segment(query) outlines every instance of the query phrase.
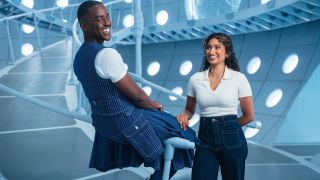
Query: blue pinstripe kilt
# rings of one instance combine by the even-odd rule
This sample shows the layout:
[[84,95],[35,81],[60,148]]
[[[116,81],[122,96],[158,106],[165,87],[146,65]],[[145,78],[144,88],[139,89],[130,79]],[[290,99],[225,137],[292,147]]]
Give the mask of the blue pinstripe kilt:
[[[143,162],[145,166],[160,170],[160,160],[163,156],[164,148],[164,140],[169,138],[178,136],[196,142],[197,138],[195,133],[190,127],[185,131],[181,129],[175,117],[169,113],[149,109],[130,108],[116,115],[101,115],[93,112],[94,125],[96,130],[95,138],[91,156],[90,167],[95,168],[101,171],[105,171],[116,168],[131,167],[139,167]],[[194,150],[177,149],[174,156],[171,167],[176,171],[185,167],[191,167],[194,154]]]

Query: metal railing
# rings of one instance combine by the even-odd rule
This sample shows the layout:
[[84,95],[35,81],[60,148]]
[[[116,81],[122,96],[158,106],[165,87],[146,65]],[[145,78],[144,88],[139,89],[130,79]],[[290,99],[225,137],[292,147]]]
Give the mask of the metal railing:
[[2,90],[18,98],[28,102],[36,105],[43,108],[60,114],[76,119],[86,122],[91,122],[91,117],[88,117],[90,116],[79,114],[81,113],[72,112],[63,108],[61,108],[57,106],[55,106],[40,100],[26,95],[13,89],[6,86],[0,83],[0,90]]
[[[14,20],[20,21],[20,22],[34,26],[34,29],[36,34],[38,50],[40,50],[43,46],[41,39],[40,33],[40,29],[45,29],[50,31],[57,32],[61,35],[61,39],[63,39],[67,36],[72,36],[72,23],[67,23],[63,21],[63,15],[62,11],[67,12],[68,8],[72,8],[77,7],[81,3],[71,4],[65,7],[54,7],[37,10],[27,8],[22,5],[20,1],[2,0],[0,7],[0,13],[5,14],[0,19],[0,23],[3,22],[7,35],[9,48],[10,58],[8,58],[7,64],[10,65],[15,64],[16,59],[21,56],[14,53],[21,51],[16,51],[15,47],[20,47],[15,45],[11,35],[12,31],[10,27],[10,22]],[[125,0],[114,0],[103,4],[107,6],[122,2]],[[60,10],[59,17],[53,16],[55,10]],[[72,15],[75,15],[70,13],[70,17],[66,19],[71,20]],[[13,11],[11,13],[7,11]],[[59,36],[56,37],[59,38]]]

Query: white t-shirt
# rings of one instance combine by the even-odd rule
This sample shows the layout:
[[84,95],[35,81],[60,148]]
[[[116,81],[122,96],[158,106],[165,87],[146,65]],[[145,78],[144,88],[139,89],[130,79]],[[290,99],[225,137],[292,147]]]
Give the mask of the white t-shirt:
[[111,48],[104,48],[96,55],[95,62],[95,67],[97,74],[101,77],[105,79],[109,79],[114,83],[120,80],[124,77],[127,72],[127,70],[125,67],[125,65],[121,56],[115,49]]
[[216,116],[220,116],[232,114],[237,114],[237,110],[239,103],[239,98],[250,96],[252,96],[252,93],[250,85],[245,75],[240,72],[234,71],[226,67],[224,75],[220,83],[213,92],[210,87],[210,83],[208,77],[209,69],[205,71],[199,72],[193,75],[190,79],[188,85],[188,96],[196,98],[196,101],[199,106],[201,112],[201,116],[206,117]]

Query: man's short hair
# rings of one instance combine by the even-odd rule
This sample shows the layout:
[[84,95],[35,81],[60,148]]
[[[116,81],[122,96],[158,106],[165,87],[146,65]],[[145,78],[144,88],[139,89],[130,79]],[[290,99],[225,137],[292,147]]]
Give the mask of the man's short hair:
[[77,11],[77,16],[79,23],[85,15],[88,14],[88,9],[93,6],[96,5],[100,4],[104,5],[102,3],[98,1],[97,1],[90,0],[86,1],[81,4],[80,5]]

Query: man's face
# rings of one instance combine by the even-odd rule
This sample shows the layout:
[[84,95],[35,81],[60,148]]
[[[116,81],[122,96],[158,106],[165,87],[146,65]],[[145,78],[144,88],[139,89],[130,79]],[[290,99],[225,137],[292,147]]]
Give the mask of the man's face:
[[99,4],[94,6],[93,6],[88,9],[89,13],[85,16],[83,24],[81,25],[83,30],[86,34],[87,39],[96,41],[102,45],[103,41],[107,41],[111,39],[111,31],[110,33],[111,27],[111,21],[109,15],[109,14],[103,4]]

